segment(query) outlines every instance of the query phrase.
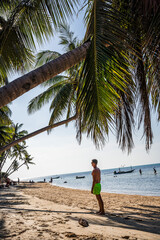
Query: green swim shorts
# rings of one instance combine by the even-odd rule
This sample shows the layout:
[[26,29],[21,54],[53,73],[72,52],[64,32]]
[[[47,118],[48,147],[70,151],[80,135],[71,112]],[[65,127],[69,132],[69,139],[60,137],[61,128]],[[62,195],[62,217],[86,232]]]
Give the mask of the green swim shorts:
[[100,194],[101,190],[101,184],[100,183],[96,183],[94,186],[93,190],[93,194],[98,195]]

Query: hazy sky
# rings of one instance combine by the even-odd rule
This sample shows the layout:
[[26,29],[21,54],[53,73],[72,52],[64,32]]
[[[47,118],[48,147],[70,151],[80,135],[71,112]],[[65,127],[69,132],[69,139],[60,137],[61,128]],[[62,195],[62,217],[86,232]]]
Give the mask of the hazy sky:
[[[105,146],[102,150],[96,150],[91,140],[84,137],[81,145],[78,144],[75,137],[76,135],[76,131],[74,127],[74,122],[69,124],[67,128],[63,126],[54,129],[50,135],[46,133],[41,134],[27,141],[28,151],[34,158],[35,165],[31,165],[29,171],[24,167],[12,175],[12,178],[29,178],[48,175],[65,173],[85,171],[91,170],[91,159],[96,157],[99,161],[99,165],[101,169],[113,168],[123,166],[121,165],[129,166],[154,163],[160,163],[160,157],[159,151],[160,145],[160,124],[159,126],[153,116],[153,121],[154,143],[149,153],[146,153],[145,148],[144,139],[141,140],[142,133],[135,132],[135,147],[129,156],[118,148],[115,137],[111,134]],[[12,118],[15,123],[23,123],[25,129],[31,132],[47,125],[49,120],[49,109],[47,105],[41,110],[32,115],[27,115],[27,110],[28,102],[43,89],[39,87],[30,91],[13,102],[11,106],[13,113]],[[84,34],[84,26],[82,21],[83,11],[78,17],[71,21],[71,28],[80,39],[82,39]],[[44,50],[48,49],[62,52],[62,50],[58,44],[58,36],[56,36],[47,43],[42,46],[38,47],[38,50]],[[11,76],[12,81],[16,76]]]

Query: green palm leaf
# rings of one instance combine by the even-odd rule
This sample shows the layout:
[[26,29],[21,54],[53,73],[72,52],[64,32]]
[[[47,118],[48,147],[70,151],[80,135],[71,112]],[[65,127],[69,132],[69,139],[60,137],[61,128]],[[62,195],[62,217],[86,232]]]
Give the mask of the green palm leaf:
[[9,127],[2,125],[0,125],[0,144],[1,146],[5,145],[5,143],[9,141],[10,139],[11,141],[11,132]]
[[0,109],[0,124],[8,125],[12,123],[11,118],[10,120],[11,114],[11,110],[6,106]]
[[59,28],[60,36],[60,42],[59,44],[63,46],[66,51],[70,51],[74,49],[78,46],[79,42],[77,38],[78,37],[75,37],[73,32],[70,29],[69,25],[65,24],[60,24]]
[[53,51],[45,50],[47,51],[42,51],[37,54],[36,61],[36,67],[42,66],[44,64],[50,61],[55,59],[61,55],[60,53]]
[[54,98],[52,102],[50,107],[50,111],[52,112],[49,123],[49,125],[53,124],[56,120],[60,120],[63,115],[64,115],[65,111],[67,111],[69,104],[69,110],[68,110],[69,112],[71,107],[70,96],[72,92],[72,87],[74,86],[70,83],[65,83],[65,85],[61,87]]
[[78,0],[65,0],[61,1],[53,0],[27,0],[21,1],[19,0],[11,1],[2,1],[0,5],[0,12],[2,13],[0,19],[0,71],[6,72],[6,76],[10,71],[19,70],[24,71],[28,69],[33,66],[34,57],[32,53],[36,48],[36,41],[40,44],[49,39],[53,35],[55,28],[56,28],[69,17],[71,17],[74,11],[78,4]]
[[110,1],[104,1],[98,0],[96,1],[92,1],[92,10],[89,11],[90,16],[87,28],[86,38],[90,37],[92,42],[85,61],[81,75],[80,82],[80,87],[78,99],[78,105],[80,106],[82,114],[81,119],[81,131],[87,132],[88,136],[90,136],[98,147],[105,142],[105,136],[108,135],[109,127],[114,125],[114,114],[118,109],[118,105],[120,101],[120,96],[117,89],[124,91],[124,87],[127,88],[127,82],[130,81],[130,74],[127,61],[127,57],[122,41],[125,36],[124,32],[118,25],[119,20],[117,12],[112,9]]
[[[50,108],[51,116],[48,124],[52,124],[56,121],[61,119],[64,114],[66,114],[66,118],[69,118],[74,111],[75,114],[76,108],[76,96],[78,80],[79,70],[79,65],[70,69],[63,75],[59,75],[47,81],[40,86],[49,88],[30,101],[28,108],[28,113],[33,113],[38,110],[42,108],[47,103],[51,102]],[[62,44],[67,51],[68,51],[76,47],[78,43],[78,40],[70,30],[70,27],[67,25],[59,25],[60,37],[60,44]],[[52,51],[43,51],[37,54],[37,58],[36,65],[39,66],[56,58],[61,55],[59,53]]]
[[28,111],[29,114],[33,113],[38,110],[40,109],[51,100],[53,99],[57,92],[59,92],[59,91],[66,82],[66,77],[64,76],[60,76],[60,75],[46,82],[43,86],[50,86],[49,88],[42,93],[40,94],[29,102]]

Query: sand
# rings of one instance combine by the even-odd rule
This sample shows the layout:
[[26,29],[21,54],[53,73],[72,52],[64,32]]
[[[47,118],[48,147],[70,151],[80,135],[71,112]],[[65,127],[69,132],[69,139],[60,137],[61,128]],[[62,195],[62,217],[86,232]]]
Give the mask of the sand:
[[[22,184],[18,187],[14,187],[4,190],[0,189],[0,239],[25,240],[49,240],[53,239],[58,240],[60,239],[99,240],[109,239],[114,240],[118,239],[141,240],[160,240],[160,197],[152,197],[132,195],[115,194],[101,193],[105,204],[106,216],[99,216],[95,214],[98,207],[94,196],[88,191],[75,190],[53,186],[47,183],[35,183],[33,184]],[[79,218],[86,219],[89,224],[87,228],[80,226],[78,222]]]

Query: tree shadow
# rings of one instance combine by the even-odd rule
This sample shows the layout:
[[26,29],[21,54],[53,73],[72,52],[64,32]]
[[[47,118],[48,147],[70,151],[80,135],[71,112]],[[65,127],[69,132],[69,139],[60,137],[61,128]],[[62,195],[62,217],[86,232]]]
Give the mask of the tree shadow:
[[[157,211],[157,207],[155,211],[149,209],[149,207],[151,208],[151,206],[149,206],[148,205],[147,209],[145,209],[137,207],[130,207],[126,206],[123,208],[131,210],[135,210],[135,211],[136,215],[139,215],[140,217],[144,216],[142,217],[153,218],[160,220],[160,212]],[[137,210],[141,212],[139,213],[136,212]],[[133,212],[129,213],[132,214],[133,214]]]
[[145,217],[143,217],[143,214],[139,214],[135,216],[133,213],[129,212],[126,213],[128,214],[124,216],[122,213],[122,215],[118,215],[114,216],[110,214],[107,214],[107,219],[111,221],[111,225],[115,227],[115,226],[125,228],[133,229],[142,231],[156,234],[160,234],[160,222],[159,217],[157,218],[152,218],[149,216],[145,215]]
[[[23,204],[27,204],[25,200],[28,199],[19,193],[18,195],[13,192],[6,192],[4,191],[1,196],[0,209],[9,210],[7,211],[14,210],[18,213],[21,212],[30,212],[53,213],[62,213],[67,214],[67,218],[77,222],[82,215],[88,220],[89,224],[104,226],[109,226],[117,228],[132,229],[156,234],[160,234],[160,213],[159,211],[160,207],[156,206],[144,205],[140,205],[136,207],[123,206],[121,209],[121,213],[113,209],[108,212],[103,216],[98,216],[93,217],[94,212],[93,209],[86,208],[81,211],[72,211],[50,210],[42,209],[24,208],[20,206]],[[3,230],[3,235],[5,234],[4,223],[2,219],[1,225]],[[113,211],[113,214],[110,212]],[[72,214],[77,214],[75,215]]]
[[16,189],[11,188],[9,189],[4,189],[1,191],[0,198],[0,207],[1,209],[6,206],[18,205],[29,204],[27,200],[27,198],[20,194],[16,195],[18,194],[14,193],[14,190]]
[[[159,235],[160,233],[160,221],[158,220],[151,220],[147,219],[143,220],[139,218],[125,217],[122,215],[115,214],[117,215],[115,216],[113,216],[109,213],[108,213],[104,215],[106,216],[101,216],[101,218],[97,218],[93,219],[90,218],[86,219],[91,224],[95,225],[108,226],[121,228],[128,229],[132,229],[147,232],[157,234]],[[79,218],[74,216],[68,216],[68,218],[72,220],[77,221],[79,220]]]
[[22,185],[18,185],[14,186],[16,188],[22,190],[20,189],[25,189],[30,188],[28,189],[35,188],[41,188],[36,185],[33,184],[35,183],[30,183],[26,184],[26,183]]
[[8,238],[9,232],[10,234],[9,230],[6,229],[5,224],[5,219],[4,221],[3,216],[0,220],[0,239],[5,239],[7,236]]
[[92,212],[87,212],[71,211],[67,211],[55,210],[51,210],[37,209],[21,208],[12,207],[8,206],[10,207],[6,206],[2,206],[2,208],[0,205],[0,209],[14,210],[28,212],[35,212],[50,213],[59,213],[74,214],[82,214],[89,215],[94,213]]
[[155,209],[160,211],[160,207],[158,206],[145,205],[139,205],[143,207]]
[[[159,219],[141,218],[144,216],[138,215],[140,216],[136,217],[131,212],[127,212],[127,216],[125,213],[120,214],[118,213],[111,214],[107,213],[103,216],[99,216],[97,217],[95,213],[95,218],[91,218],[91,214],[93,217],[94,212],[72,211],[51,210],[35,209],[31,209],[27,208],[27,209],[22,208],[18,208],[11,206],[4,206],[3,208],[10,210],[15,210],[18,212],[22,211],[25,212],[32,212],[53,213],[61,213],[70,214],[66,217],[77,222],[79,218],[78,214],[81,214],[86,215],[86,221],[87,219],[90,224],[96,225],[107,226],[122,228],[127,229],[132,229],[147,232],[156,234],[160,234],[160,227],[159,229],[160,224],[160,220]],[[73,216],[72,214],[77,214],[77,216]]]

